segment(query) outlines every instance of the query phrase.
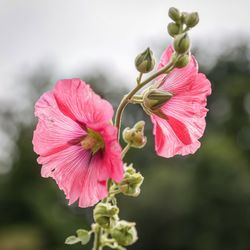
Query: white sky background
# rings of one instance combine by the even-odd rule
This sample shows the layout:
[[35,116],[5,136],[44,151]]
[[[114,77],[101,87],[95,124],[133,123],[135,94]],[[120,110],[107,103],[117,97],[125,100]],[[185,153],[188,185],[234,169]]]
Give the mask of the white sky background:
[[27,73],[40,64],[48,61],[56,67],[56,77],[61,78],[77,77],[79,72],[83,72],[93,69],[95,65],[104,65],[112,70],[117,75],[126,79],[128,83],[134,81],[136,74],[133,63],[135,55],[148,46],[152,46],[158,41],[163,41],[168,39],[166,27],[169,21],[167,13],[169,7],[175,6],[182,10],[192,11],[196,10],[199,12],[201,21],[191,34],[193,41],[201,40],[206,48],[213,50],[213,45],[212,41],[221,40],[228,35],[235,32],[239,34],[250,33],[250,0],[179,0],[173,1],[159,0],[50,0],[0,0],[0,100],[14,100],[18,94],[14,87],[22,84],[17,77],[23,72]]
[[[223,41],[234,34],[235,40],[239,39],[243,36],[250,37],[250,0],[178,0],[174,1],[160,0],[0,0],[0,103],[8,103],[18,110],[26,102],[21,93],[23,82],[20,76],[30,73],[40,65],[46,63],[55,67],[54,81],[64,78],[78,77],[80,73],[91,71],[97,67],[107,69],[118,77],[122,77],[123,82],[133,83],[137,74],[134,68],[134,57],[148,46],[154,48],[157,43],[161,44],[169,39],[166,27],[170,21],[167,14],[169,7],[174,6],[183,11],[198,11],[200,15],[200,23],[190,34],[194,44],[200,43],[208,54],[216,54],[216,41],[222,41],[229,45],[232,41]],[[0,130],[0,160],[12,159],[11,153],[13,149],[15,133],[9,137]],[[8,172],[9,168],[0,167],[0,174]]]

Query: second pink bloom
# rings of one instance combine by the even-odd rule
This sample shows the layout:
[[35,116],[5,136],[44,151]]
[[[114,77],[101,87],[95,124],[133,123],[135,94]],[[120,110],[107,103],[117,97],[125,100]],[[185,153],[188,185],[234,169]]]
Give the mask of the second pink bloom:
[[[206,109],[207,101],[207,96],[211,94],[211,84],[204,74],[198,72],[198,65],[194,57],[192,56],[188,65],[181,69],[176,68],[167,75],[159,77],[157,81],[157,85],[160,84],[159,89],[165,91],[169,92],[173,95],[170,100],[160,108],[160,111],[166,118],[161,117],[156,114],[151,114],[151,119],[154,125],[155,145],[156,152],[161,156],[166,157],[171,157],[175,155],[185,155],[194,153],[200,146],[199,140],[203,134],[206,124],[205,118],[208,110]],[[169,61],[174,51],[170,46],[163,54],[158,69],[159,69],[165,66]]]

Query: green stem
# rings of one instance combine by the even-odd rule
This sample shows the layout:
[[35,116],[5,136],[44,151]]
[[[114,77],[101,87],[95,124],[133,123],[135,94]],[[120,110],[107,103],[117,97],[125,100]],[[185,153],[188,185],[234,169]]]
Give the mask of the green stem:
[[97,227],[95,233],[95,237],[93,250],[102,250],[101,241],[101,236],[102,232],[100,231],[102,231],[100,226],[99,225],[95,226]]
[[124,148],[122,152],[122,157],[123,159],[130,148],[130,144],[128,143]]
[[122,115],[125,108],[131,99],[140,89],[153,80],[157,77],[161,75],[161,74],[168,73],[167,71],[173,68],[175,63],[176,62],[170,61],[167,65],[160,70],[143,81],[130,91],[128,95],[124,96],[124,97],[118,107],[115,118],[115,125],[118,129],[118,141],[120,137],[120,130]]
[[142,80],[143,73],[140,73],[138,78],[137,79],[137,84],[139,85],[141,82],[141,78]]
[[[118,139],[119,141],[120,133],[120,128],[122,116],[124,110],[126,106],[131,100],[134,95],[142,88],[148,83],[150,82],[160,75],[166,73],[164,74],[169,73],[169,71],[173,69],[175,62],[176,61],[170,61],[167,65],[160,70],[143,81],[141,83],[142,74],[140,74],[137,80],[137,86],[129,92],[129,94],[125,96],[124,97],[119,105],[117,110],[116,113],[115,121],[115,125],[118,129]],[[96,225],[95,234],[94,245],[92,250],[102,250],[103,246],[101,240],[103,232],[102,233],[102,228],[98,225]],[[124,157],[128,151],[130,147],[130,144],[127,144],[123,150],[122,153],[122,157]],[[116,193],[115,189],[114,192],[110,190],[109,191],[109,195],[104,201],[108,202],[111,198],[113,194],[114,196]],[[113,247],[114,247],[111,243],[106,243],[106,246]],[[119,247],[119,249],[124,249],[121,247]]]

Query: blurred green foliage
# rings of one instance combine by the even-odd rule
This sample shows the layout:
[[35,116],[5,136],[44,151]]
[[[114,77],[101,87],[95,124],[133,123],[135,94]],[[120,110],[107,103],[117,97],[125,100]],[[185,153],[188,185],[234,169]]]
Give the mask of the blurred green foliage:
[[[169,250],[250,250],[250,244],[250,130],[250,69],[249,52],[247,46],[241,45],[222,54],[212,69],[206,72],[213,85],[213,94],[208,100],[210,111],[207,118],[207,129],[202,140],[202,147],[195,155],[166,159],[155,156],[151,124],[147,122],[148,145],[142,150],[134,150],[129,153],[126,159],[128,163],[135,162],[134,166],[144,175],[145,179],[139,198],[119,197],[121,216],[127,220],[136,221],[139,234],[139,241],[128,249]],[[90,245],[86,247],[78,246],[66,246],[62,243],[67,236],[73,234],[77,228],[89,228],[92,221],[92,209],[79,209],[76,205],[69,207],[62,193],[52,179],[44,179],[40,177],[40,168],[36,162],[36,156],[32,150],[32,135],[35,123],[19,122],[15,112],[6,112],[7,108],[2,106],[1,113],[1,124],[16,124],[17,130],[16,144],[13,157],[14,161],[9,172],[0,175],[0,250],[39,250],[90,249]],[[93,76],[86,76],[82,78],[92,83],[95,90],[117,105],[119,99],[126,91],[120,82],[110,80],[103,73]],[[49,73],[39,71],[26,80],[30,105],[26,114],[31,115],[33,103],[44,90],[48,88],[51,77]],[[149,119],[141,112],[140,107],[129,106],[125,115],[126,119],[125,125],[131,125],[141,119]],[[7,132],[10,127],[4,126]]]

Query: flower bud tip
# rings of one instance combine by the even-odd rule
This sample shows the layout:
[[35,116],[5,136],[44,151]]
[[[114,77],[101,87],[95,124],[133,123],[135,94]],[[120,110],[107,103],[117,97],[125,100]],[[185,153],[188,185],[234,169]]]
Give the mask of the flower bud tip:
[[155,65],[155,60],[153,54],[153,52],[149,49],[151,48],[147,48],[144,52],[140,53],[135,59],[135,65],[137,70],[141,73],[147,73],[153,70],[153,69]]
[[199,16],[197,12],[194,12],[187,14],[184,20],[184,21],[188,28],[189,27],[191,28],[195,26],[199,23]]
[[178,23],[179,22],[181,18],[181,14],[179,10],[177,8],[173,7],[169,8],[168,14],[170,18],[174,21]]

